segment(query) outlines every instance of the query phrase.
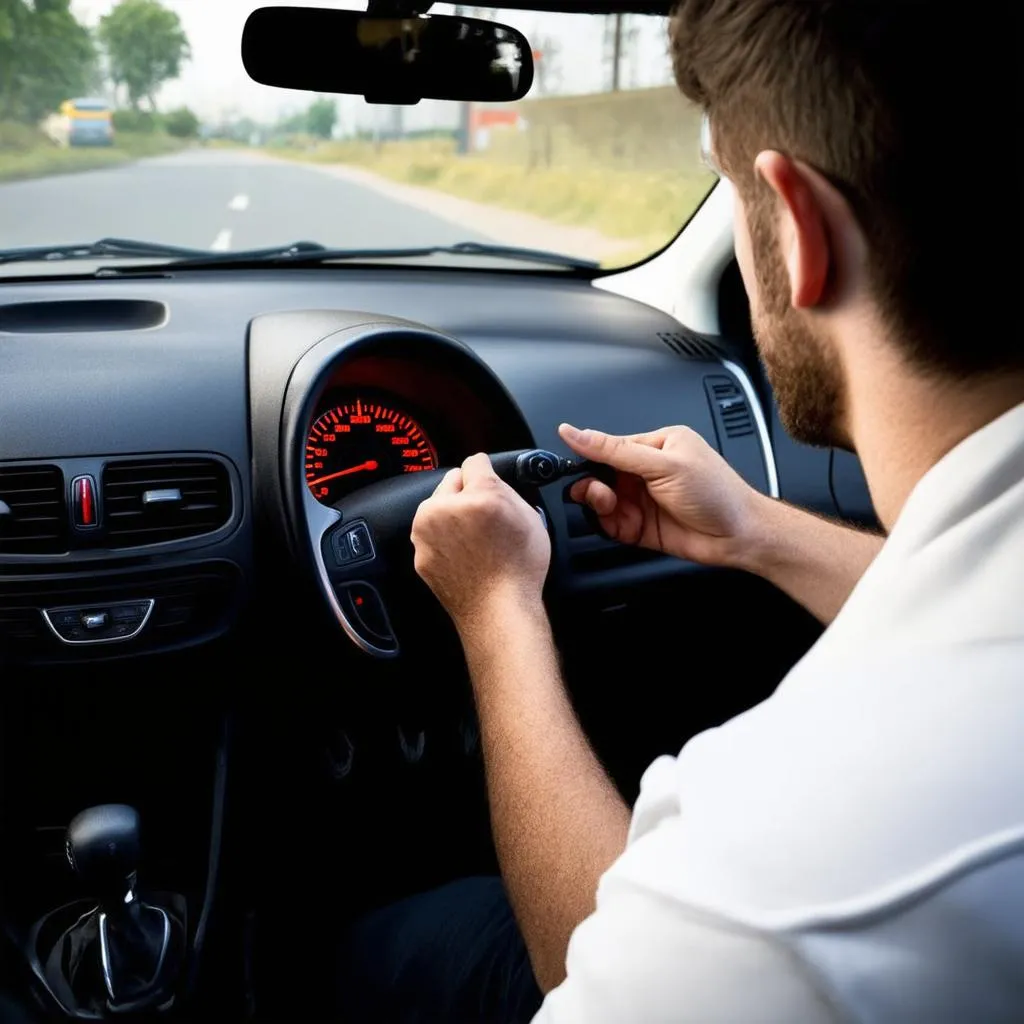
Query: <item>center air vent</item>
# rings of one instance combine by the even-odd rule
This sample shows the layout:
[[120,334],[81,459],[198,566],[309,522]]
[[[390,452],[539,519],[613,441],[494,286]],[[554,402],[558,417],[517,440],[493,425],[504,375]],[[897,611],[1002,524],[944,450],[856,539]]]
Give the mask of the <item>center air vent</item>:
[[63,476],[59,467],[50,465],[0,467],[0,554],[23,554],[60,553],[68,550],[67,523]]
[[149,459],[107,463],[103,473],[102,496],[107,542],[110,547],[145,545],[177,540],[214,532],[229,521],[232,511],[231,486],[227,468],[217,460],[176,458],[167,460]]

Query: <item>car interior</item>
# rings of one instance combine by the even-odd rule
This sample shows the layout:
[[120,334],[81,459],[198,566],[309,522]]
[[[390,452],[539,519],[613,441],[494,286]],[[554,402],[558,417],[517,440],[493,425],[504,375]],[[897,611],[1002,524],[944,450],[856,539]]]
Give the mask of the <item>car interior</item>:
[[[73,262],[0,282],[0,635],[4,964],[7,988],[56,1018],[91,1019],[136,1011],[203,1020],[329,1018],[338,934],[362,912],[462,876],[496,873],[472,698],[458,641],[444,613],[412,569],[411,516],[444,471],[476,452],[489,452],[546,522],[554,550],[546,597],[573,702],[598,755],[629,802],[648,763],[765,698],[818,636],[820,625],[785,595],[745,573],[704,568],[610,541],[567,495],[572,475],[556,428],[562,421],[624,434],[684,423],[705,437],[752,486],[781,500],[867,526],[876,522],[855,456],[798,445],[785,435],[756,352],[743,284],[731,250],[731,200],[722,181],[667,248],[625,272],[514,261],[469,266],[351,259],[340,261],[185,260],[82,272]],[[620,9],[665,13],[669,4],[621,4]]]

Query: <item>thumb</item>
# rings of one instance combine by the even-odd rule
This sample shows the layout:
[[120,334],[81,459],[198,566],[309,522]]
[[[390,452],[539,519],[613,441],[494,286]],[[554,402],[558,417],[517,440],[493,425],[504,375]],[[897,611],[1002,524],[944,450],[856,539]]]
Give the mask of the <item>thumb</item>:
[[646,478],[664,472],[665,456],[661,450],[650,445],[640,443],[630,438],[610,434],[590,429],[580,430],[564,422],[559,428],[559,434],[566,444],[578,454],[593,461],[610,466],[618,470]]

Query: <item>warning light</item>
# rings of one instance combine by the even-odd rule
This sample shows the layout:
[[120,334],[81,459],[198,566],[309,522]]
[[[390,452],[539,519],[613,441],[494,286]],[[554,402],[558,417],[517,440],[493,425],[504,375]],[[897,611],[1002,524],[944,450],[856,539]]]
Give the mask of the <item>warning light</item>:
[[357,606],[361,606],[364,602],[364,598],[360,596],[356,596],[354,604]]

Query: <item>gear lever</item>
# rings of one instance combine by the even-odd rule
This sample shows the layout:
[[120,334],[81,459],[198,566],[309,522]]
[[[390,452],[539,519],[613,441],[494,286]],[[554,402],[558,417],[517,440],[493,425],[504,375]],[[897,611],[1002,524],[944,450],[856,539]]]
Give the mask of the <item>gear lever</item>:
[[165,987],[167,981],[168,953],[172,943],[172,920],[165,909],[141,901],[136,894],[137,872],[141,850],[139,817],[134,808],[119,803],[89,808],[75,817],[68,827],[65,847],[69,862],[99,905],[94,914],[97,943],[89,942],[93,956],[98,953],[100,970],[110,1007],[125,1009],[144,1006]]
[[104,909],[130,904],[134,896],[140,852],[140,820],[137,811],[128,805],[111,804],[88,808],[77,815],[71,822],[67,831],[65,849],[70,865]]

